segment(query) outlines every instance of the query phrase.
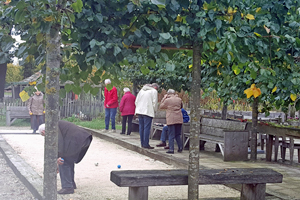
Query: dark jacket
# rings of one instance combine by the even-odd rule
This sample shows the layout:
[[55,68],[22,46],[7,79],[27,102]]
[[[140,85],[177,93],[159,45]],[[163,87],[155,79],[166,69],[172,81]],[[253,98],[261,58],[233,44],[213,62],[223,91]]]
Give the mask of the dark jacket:
[[87,151],[89,146],[85,146],[85,143],[89,145],[92,140],[92,135],[88,132],[82,128],[81,128],[70,122],[64,121],[59,121],[58,124],[59,129],[58,136],[58,157],[67,158],[74,161],[75,163],[79,163],[82,159]]
[[186,110],[183,108],[181,108],[182,113],[183,117],[183,123],[185,123],[189,122],[190,119],[188,114]]
[[132,93],[128,91],[129,92],[126,92],[123,96],[121,100],[120,107],[120,111],[122,116],[130,115],[134,115],[135,113],[135,107],[136,109],[135,102],[136,98]]
[[[118,106],[118,99],[117,90],[113,85],[113,87],[109,92],[105,86],[104,92],[105,100],[104,99],[104,104],[105,108],[117,108]],[[109,107],[106,106],[108,105]]]

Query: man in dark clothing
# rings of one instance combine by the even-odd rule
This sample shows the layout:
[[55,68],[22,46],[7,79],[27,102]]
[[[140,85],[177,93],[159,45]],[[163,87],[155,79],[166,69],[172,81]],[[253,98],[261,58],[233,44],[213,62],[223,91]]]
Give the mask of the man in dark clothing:
[[[92,140],[92,135],[88,132],[82,128],[81,128],[70,122],[64,121],[59,121],[58,124],[59,129],[58,136],[58,156],[57,163],[59,168],[59,172],[61,180],[62,189],[58,191],[58,194],[70,194],[74,193],[74,189],[76,189],[76,185],[74,181],[74,163],[79,163],[82,159],[86,153],[89,147]],[[44,137],[45,133],[45,124],[41,124],[39,128],[39,131]]]

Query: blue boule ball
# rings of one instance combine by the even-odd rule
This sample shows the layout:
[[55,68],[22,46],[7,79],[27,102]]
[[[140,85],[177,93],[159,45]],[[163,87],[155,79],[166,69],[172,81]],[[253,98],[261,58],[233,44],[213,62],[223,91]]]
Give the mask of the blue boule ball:
[[119,168],[121,168],[121,165],[116,166]]

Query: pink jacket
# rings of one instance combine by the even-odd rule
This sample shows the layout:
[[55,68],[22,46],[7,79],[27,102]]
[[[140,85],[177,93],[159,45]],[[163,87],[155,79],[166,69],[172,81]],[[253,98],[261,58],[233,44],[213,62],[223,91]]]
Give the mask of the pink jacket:
[[117,108],[118,106],[118,99],[117,90],[114,86],[112,89],[113,90],[108,91],[106,87],[105,86],[104,94],[105,98],[104,103],[105,108]]
[[120,107],[120,111],[122,116],[130,115],[134,115],[135,113],[135,106],[136,108],[135,103],[136,97],[132,94],[130,93],[132,92],[126,92],[122,98],[121,100]]
[[166,94],[162,100],[161,99],[160,109],[166,109],[166,119],[167,125],[182,124],[183,122],[183,118],[181,109],[182,107],[182,102],[181,98],[177,97],[179,96],[175,94]]

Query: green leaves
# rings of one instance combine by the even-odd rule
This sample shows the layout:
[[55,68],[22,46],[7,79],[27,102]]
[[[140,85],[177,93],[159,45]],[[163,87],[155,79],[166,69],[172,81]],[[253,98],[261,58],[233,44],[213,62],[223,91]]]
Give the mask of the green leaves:
[[167,40],[171,38],[171,37],[170,33],[161,33],[159,34],[162,38]]
[[74,9],[75,12],[80,13],[82,10],[83,5],[82,0],[75,0],[77,1],[70,6]]
[[156,5],[161,8],[165,8],[166,4],[166,0],[151,0],[151,3],[155,5]]

